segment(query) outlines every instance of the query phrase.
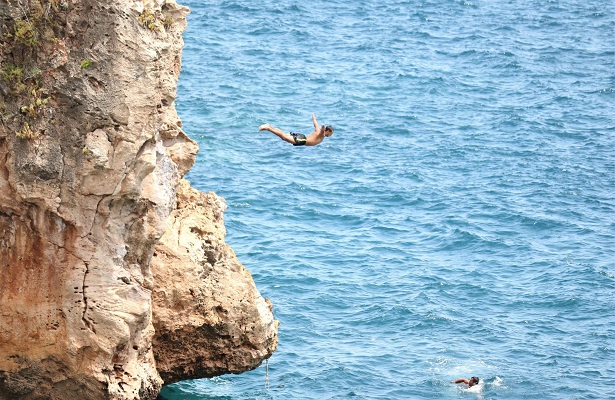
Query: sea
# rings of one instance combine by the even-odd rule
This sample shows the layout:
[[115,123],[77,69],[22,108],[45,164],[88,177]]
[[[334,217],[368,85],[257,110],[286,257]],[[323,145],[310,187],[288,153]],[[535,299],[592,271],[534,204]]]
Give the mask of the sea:
[[[163,388],[160,400],[512,399],[615,399],[615,1],[611,0],[207,0],[181,0],[190,9],[176,103],[185,130],[201,147],[188,179],[199,191],[213,191],[226,200],[226,240],[252,275],[261,294],[273,302],[275,317],[280,321],[278,349],[266,363],[244,374],[180,382]],[[332,125],[336,131],[316,147],[296,147],[257,127],[267,122],[287,132],[312,133],[312,112],[319,124]],[[479,376],[479,385],[469,388],[452,380]]]

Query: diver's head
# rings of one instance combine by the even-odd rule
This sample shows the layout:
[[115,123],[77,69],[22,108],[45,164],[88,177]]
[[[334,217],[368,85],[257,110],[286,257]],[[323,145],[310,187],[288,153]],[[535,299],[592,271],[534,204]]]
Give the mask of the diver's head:
[[470,387],[471,387],[479,383],[480,379],[479,378],[474,376],[475,377],[471,377],[468,384],[469,386]]

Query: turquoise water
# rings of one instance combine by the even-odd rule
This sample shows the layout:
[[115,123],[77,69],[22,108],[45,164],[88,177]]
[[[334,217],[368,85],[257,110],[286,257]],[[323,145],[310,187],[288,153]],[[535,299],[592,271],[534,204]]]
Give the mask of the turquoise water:
[[[269,361],[269,390],[265,390],[265,366],[244,374],[178,383],[165,388],[160,398],[225,400],[248,399],[614,399],[615,395],[615,1],[551,0],[401,1],[197,1],[183,1],[191,8],[176,105],[187,133],[201,144],[197,163],[187,177],[198,190],[214,191],[227,200],[227,240],[254,278],[261,293],[273,301],[276,318],[281,321],[279,349]],[[257,128],[266,121],[287,131],[311,133],[311,112],[324,124],[334,124],[335,134],[316,147],[296,148]],[[469,391],[451,383],[451,379],[479,375],[483,383]]]

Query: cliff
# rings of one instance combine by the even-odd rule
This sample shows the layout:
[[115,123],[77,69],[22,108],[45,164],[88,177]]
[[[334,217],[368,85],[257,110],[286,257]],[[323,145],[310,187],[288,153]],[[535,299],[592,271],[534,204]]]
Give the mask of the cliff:
[[174,105],[187,11],[172,0],[147,1],[51,0],[4,0],[0,6],[0,399],[105,399],[155,399],[164,382],[245,371],[256,367],[277,347],[277,326],[268,303],[259,295],[250,276],[224,242],[223,201],[213,194],[198,193],[182,178],[194,163],[198,147],[182,130]]

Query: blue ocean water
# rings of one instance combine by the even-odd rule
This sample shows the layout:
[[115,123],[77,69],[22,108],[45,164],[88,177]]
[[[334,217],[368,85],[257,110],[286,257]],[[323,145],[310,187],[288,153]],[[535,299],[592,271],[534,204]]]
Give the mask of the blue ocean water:
[[[414,0],[210,1],[183,0],[191,9],[176,104],[187,133],[200,143],[200,155],[188,178],[201,191],[214,191],[227,200],[227,240],[252,274],[262,295],[272,300],[276,317],[281,321],[279,349],[269,361],[269,390],[265,390],[266,366],[244,374],[184,382],[165,387],[160,398],[225,400],[248,399],[615,399],[615,1],[593,0]],[[287,131],[311,133],[313,111],[321,124],[333,124],[336,133],[317,147],[296,148],[257,128],[266,121]],[[450,383],[454,378],[480,376],[482,384],[469,390]]]

